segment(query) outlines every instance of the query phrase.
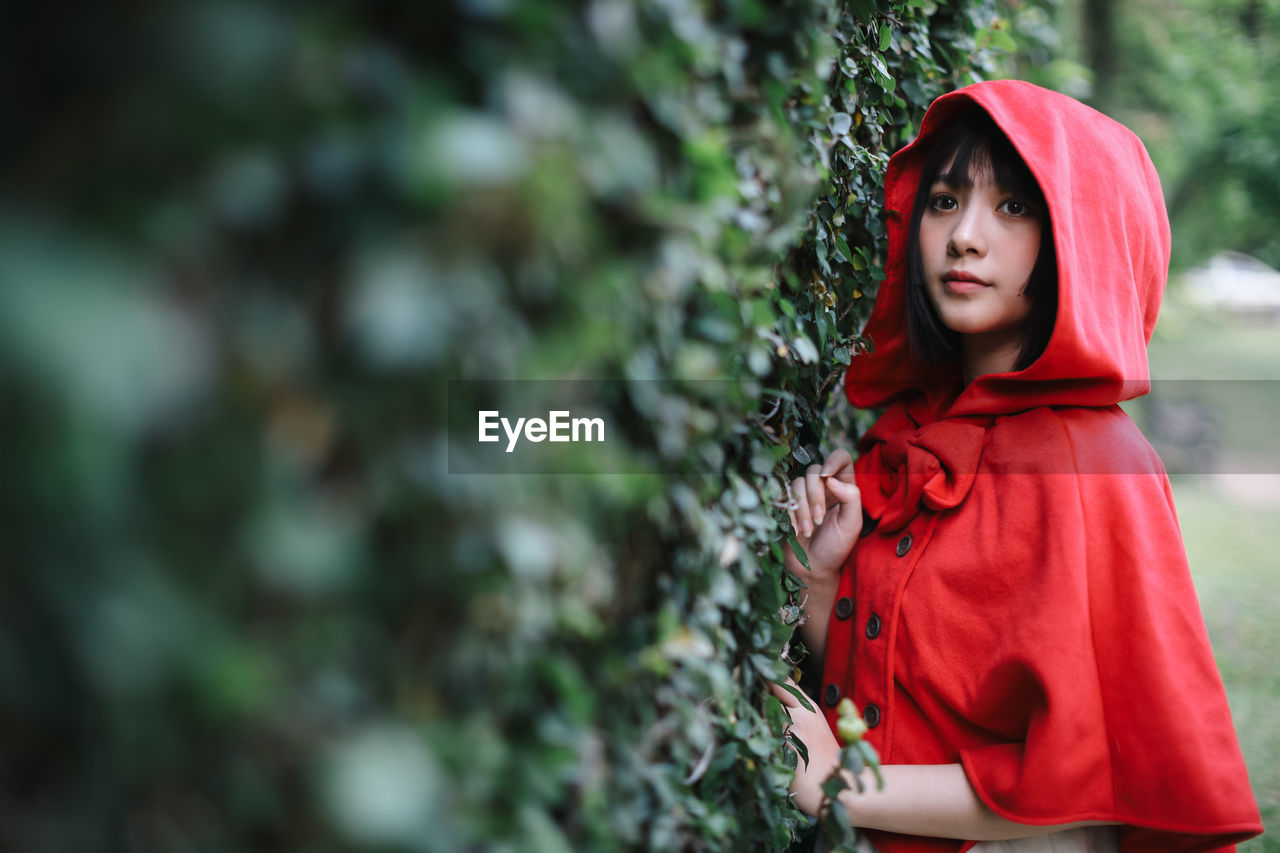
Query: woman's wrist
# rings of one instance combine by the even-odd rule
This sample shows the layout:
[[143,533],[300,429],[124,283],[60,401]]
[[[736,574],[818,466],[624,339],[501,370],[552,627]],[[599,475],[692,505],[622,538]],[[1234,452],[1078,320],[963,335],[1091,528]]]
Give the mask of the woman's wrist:
[[837,592],[839,579],[838,575],[828,580],[813,578],[806,580],[806,589],[801,599],[804,616],[799,629],[802,638],[812,657],[819,662],[824,654],[826,633]]
[[814,612],[820,611],[825,612],[830,610],[834,603],[839,584],[839,575],[838,571],[827,576],[814,574],[805,579],[806,589],[803,595],[803,609],[809,614],[811,607]]

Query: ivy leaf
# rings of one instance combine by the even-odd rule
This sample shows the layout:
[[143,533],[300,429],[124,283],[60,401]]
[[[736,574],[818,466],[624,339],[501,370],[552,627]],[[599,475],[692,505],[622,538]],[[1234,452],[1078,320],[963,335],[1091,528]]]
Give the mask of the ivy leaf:
[[876,3],[872,0],[850,0],[849,5],[849,10],[855,20],[862,22],[866,22],[872,19],[876,11]]
[[812,713],[816,713],[816,709],[801,690],[790,684],[782,683],[777,684],[796,698],[804,709]]
[[791,744],[796,750],[800,760],[807,766],[809,762],[809,756],[807,747],[801,739],[793,733],[789,732],[785,737],[785,741]]
[[865,740],[857,742],[856,747],[861,754],[866,764],[871,770],[876,779],[878,788],[883,790],[884,782],[880,767],[879,758],[875,749]]
[[834,234],[836,246],[841,253],[845,261],[852,262],[856,256],[850,249],[849,245],[844,236],[841,232],[837,231]]
[[794,348],[802,363],[809,364],[816,363],[819,359],[819,350],[806,335],[798,334],[793,342]]
[[1017,52],[1017,44],[1013,38],[1005,31],[1001,29],[994,29],[990,31],[990,45],[994,48],[1006,52]]
[[841,750],[842,766],[846,769],[851,771],[856,776],[860,774],[865,766],[865,761],[860,751],[854,747]]
[[831,800],[830,807],[823,815],[822,822],[824,849],[836,850],[853,845],[857,840],[857,833],[853,827],[847,811],[840,799]]
[[822,783],[821,788],[824,794],[834,800],[840,793],[848,788],[848,784],[841,773],[834,773]]
[[796,556],[799,561],[807,570],[811,569],[807,556],[799,544],[794,534],[787,536],[787,541],[792,551]]

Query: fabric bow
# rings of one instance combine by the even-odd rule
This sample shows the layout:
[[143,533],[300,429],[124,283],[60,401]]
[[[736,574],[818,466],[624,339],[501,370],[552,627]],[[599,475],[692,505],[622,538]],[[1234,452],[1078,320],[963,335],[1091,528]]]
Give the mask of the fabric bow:
[[988,424],[974,419],[951,419],[922,423],[928,413],[899,404],[890,408],[861,442],[863,450],[854,467],[865,513],[878,520],[881,530],[895,531],[907,526],[924,507],[934,511],[952,508],[964,501],[974,481]]

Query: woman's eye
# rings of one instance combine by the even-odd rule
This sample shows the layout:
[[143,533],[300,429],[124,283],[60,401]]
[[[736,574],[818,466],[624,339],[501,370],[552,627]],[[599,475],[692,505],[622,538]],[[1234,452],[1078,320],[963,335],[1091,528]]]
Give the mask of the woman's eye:
[[957,205],[955,198],[948,194],[944,194],[940,193],[933,196],[930,201],[930,205],[933,209],[942,211],[954,209]]
[[1009,199],[1003,202],[1001,206],[1005,213],[1014,216],[1026,216],[1029,212],[1027,205],[1019,199]]

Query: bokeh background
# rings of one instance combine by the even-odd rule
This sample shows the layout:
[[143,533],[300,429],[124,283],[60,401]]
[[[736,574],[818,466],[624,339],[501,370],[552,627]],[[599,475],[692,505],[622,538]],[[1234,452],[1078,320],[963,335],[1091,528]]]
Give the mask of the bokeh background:
[[[1157,393],[1131,409],[1170,461],[1183,533],[1265,823],[1280,820],[1280,599],[1275,536],[1280,526],[1280,393],[1280,109],[1280,0],[907,0],[903,1],[483,0],[286,3],[130,0],[114,4],[5,4],[0,11],[0,83],[8,120],[0,141],[0,559],[0,849],[22,851],[781,849],[811,828],[780,800],[787,773],[778,715],[753,690],[803,656],[789,645],[797,588],[781,575],[780,479],[867,422],[830,393],[873,292],[882,245],[877,183],[888,153],[906,141],[931,97],[979,77],[1022,77],[1086,100],[1130,126],[1146,141],[1163,181],[1174,230],[1174,275],[1150,352]],[[684,464],[698,477],[460,477],[447,474],[443,430],[448,378],[593,378],[604,374],[641,384],[606,405],[636,426],[614,470]],[[1268,835],[1242,849],[1280,850]]]

